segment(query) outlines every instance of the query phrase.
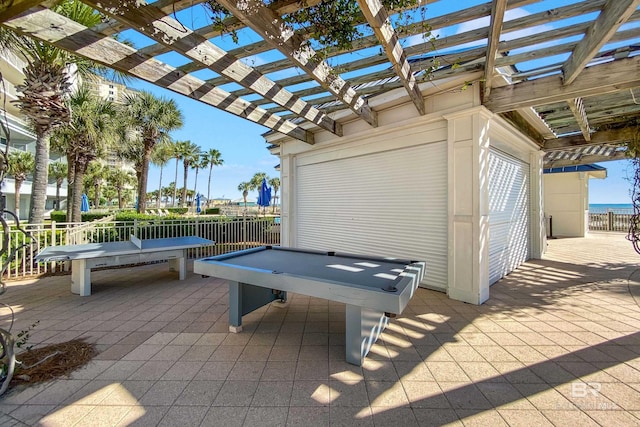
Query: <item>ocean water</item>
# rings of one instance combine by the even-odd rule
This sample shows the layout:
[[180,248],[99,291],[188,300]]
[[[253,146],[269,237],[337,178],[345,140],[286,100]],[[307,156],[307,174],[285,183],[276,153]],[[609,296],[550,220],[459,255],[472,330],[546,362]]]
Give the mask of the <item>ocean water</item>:
[[610,211],[621,213],[633,213],[633,204],[589,204],[589,212],[594,213],[604,213]]

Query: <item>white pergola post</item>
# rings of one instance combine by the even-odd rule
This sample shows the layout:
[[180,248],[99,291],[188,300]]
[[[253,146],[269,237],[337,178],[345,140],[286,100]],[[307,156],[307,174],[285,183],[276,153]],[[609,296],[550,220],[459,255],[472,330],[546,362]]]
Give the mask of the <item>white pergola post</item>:
[[489,298],[489,170],[489,127],[492,113],[481,107],[474,108],[444,116],[448,123],[448,156],[449,168],[448,179],[449,211],[448,234],[449,272],[448,294],[450,298],[473,304],[481,304]]

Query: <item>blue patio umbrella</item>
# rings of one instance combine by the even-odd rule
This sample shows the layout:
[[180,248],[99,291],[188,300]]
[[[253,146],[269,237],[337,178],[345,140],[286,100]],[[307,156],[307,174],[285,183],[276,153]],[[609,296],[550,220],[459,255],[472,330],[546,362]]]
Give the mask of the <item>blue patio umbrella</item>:
[[201,203],[202,195],[199,193],[197,193],[195,197],[196,201],[196,213],[201,213]]
[[88,212],[89,210],[89,203],[87,195],[83,193],[82,195],[81,206],[80,208],[81,212]]
[[258,205],[266,208],[266,207],[270,205],[271,197],[271,188],[268,187],[266,179],[264,177],[261,186],[259,190],[257,203]]

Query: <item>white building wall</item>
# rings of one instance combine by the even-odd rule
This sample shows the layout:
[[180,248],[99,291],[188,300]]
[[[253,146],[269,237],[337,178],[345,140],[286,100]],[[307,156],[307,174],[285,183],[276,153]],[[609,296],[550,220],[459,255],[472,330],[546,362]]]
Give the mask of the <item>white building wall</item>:
[[[493,114],[479,104],[479,87],[475,85],[465,91],[457,90],[426,97],[427,114],[419,116],[411,102],[393,100],[393,94],[386,94],[387,105],[382,100],[377,104],[372,101],[370,105],[378,111],[379,128],[372,128],[361,120],[343,123],[344,136],[338,137],[322,130],[315,134],[315,146],[278,135],[268,137],[268,142],[280,145],[271,151],[280,156],[282,192],[282,245],[295,245],[299,238],[298,218],[297,205],[296,165],[300,162],[330,162],[350,157],[367,155],[382,150],[398,150],[408,146],[445,141],[448,146],[445,161],[447,165],[446,190],[448,194],[446,235],[447,291],[450,297],[479,305],[489,297],[488,239],[489,235],[488,200],[488,169],[489,149],[495,146],[530,165],[531,188],[530,253],[531,257],[541,257],[544,238],[535,234],[542,233],[541,156],[538,147],[498,116]],[[433,190],[426,183],[416,190],[415,197]]]
[[575,172],[571,173],[553,173],[544,175],[544,188],[545,214],[547,218],[552,217],[552,230],[547,229],[547,234],[562,237],[584,237],[587,232],[588,224],[586,218],[588,214],[588,175],[583,172]]

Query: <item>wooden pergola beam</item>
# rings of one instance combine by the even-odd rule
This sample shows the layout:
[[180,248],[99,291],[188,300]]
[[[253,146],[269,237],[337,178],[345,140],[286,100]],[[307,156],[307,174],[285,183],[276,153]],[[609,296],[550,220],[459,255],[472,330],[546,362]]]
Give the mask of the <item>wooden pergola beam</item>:
[[192,76],[185,74],[166,64],[152,58],[142,55],[133,48],[117,41],[111,37],[99,34],[78,23],[45,8],[37,7],[22,15],[1,24],[19,33],[50,44],[62,49],[90,59],[106,66],[168,89],[284,134],[308,143],[313,143],[313,134],[301,128],[297,125],[216,87]]
[[590,26],[584,37],[578,44],[568,59],[563,66],[564,84],[568,85],[572,84],[603,45],[607,43],[620,26],[633,14],[640,4],[640,0],[609,0],[604,6],[600,14],[597,18]]
[[265,6],[261,0],[217,0],[222,5],[246,25],[255,31],[282,53],[291,59],[293,63],[302,69],[346,105],[360,117],[373,127],[377,127],[377,115],[369,106],[366,100],[356,94],[354,89],[345,82],[325,61],[320,59],[314,50],[288,25],[272,10]]
[[390,21],[389,16],[386,10],[379,0],[357,0],[360,8],[386,54],[388,60],[390,61],[395,72],[401,81],[420,115],[425,115],[425,110],[424,100],[418,84],[413,74],[405,52],[393,27]]
[[28,10],[33,7],[37,6],[44,1],[42,0],[0,0],[0,22],[8,20]]
[[577,159],[556,160],[544,161],[544,167],[547,168],[582,165],[594,163],[599,163],[609,161],[621,160],[628,159],[626,154],[626,150],[621,150],[616,152],[612,155],[586,155],[582,156]]
[[625,128],[599,131],[592,133],[589,141],[585,140],[583,136],[578,136],[564,137],[553,139],[544,140],[543,150],[548,151],[553,151],[567,149],[567,150],[594,145],[611,144],[618,144],[627,142],[633,140],[637,132],[636,127],[623,127]]
[[[153,3],[153,6],[161,10],[166,14],[175,13],[204,2],[207,0],[158,0]],[[91,28],[92,30],[105,35],[112,35],[127,29],[127,26],[121,22],[113,18],[111,18]]]
[[137,29],[154,40],[168,46],[175,51],[200,63],[211,70],[224,75],[242,86],[255,92],[301,117],[338,136],[343,135],[341,126],[322,112],[258,72],[254,69],[184,26],[153,5],[139,5],[135,2],[122,2],[118,0],[85,0],[87,4],[113,17],[120,22]]
[[575,99],[567,101],[574,118],[579,126],[583,136],[586,141],[590,141],[591,137],[591,133],[590,129],[587,115],[582,98],[573,98]]
[[483,95],[485,98],[489,96],[491,90],[496,58],[498,51],[499,41],[503,25],[505,12],[507,7],[507,0],[494,0],[492,3],[491,18],[488,39],[486,54]]
[[590,96],[614,92],[635,87],[640,87],[640,56],[624,59],[586,68],[571,85],[565,85],[561,76],[551,76],[523,82],[494,89],[488,99],[484,101],[485,107],[496,113],[561,102],[574,98]]
[[[222,35],[223,33],[244,28],[245,26],[240,20],[233,16],[230,16],[224,19],[223,29],[218,28],[210,24],[206,25],[193,31],[207,39],[210,39]],[[295,11],[301,8],[300,0],[277,0],[270,3],[267,7],[275,10],[277,14],[284,15]],[[140,53],[155,56],[171,51],[165,45],[158,43],[142,48]],[[305,0],[304,7],[310,7],[321,2],[323,0]],[[259,44],[266,44],[262,40]],[[259,53],[255,48],[255,53]]]

